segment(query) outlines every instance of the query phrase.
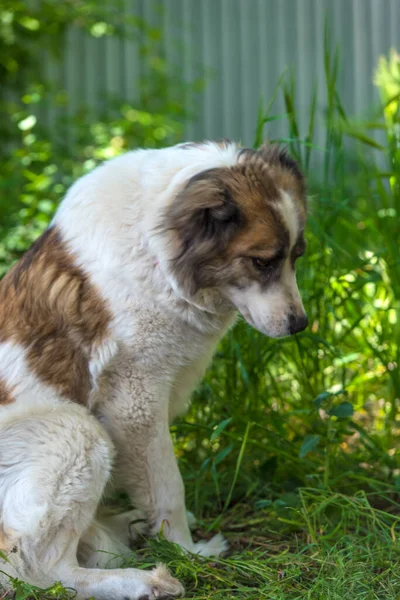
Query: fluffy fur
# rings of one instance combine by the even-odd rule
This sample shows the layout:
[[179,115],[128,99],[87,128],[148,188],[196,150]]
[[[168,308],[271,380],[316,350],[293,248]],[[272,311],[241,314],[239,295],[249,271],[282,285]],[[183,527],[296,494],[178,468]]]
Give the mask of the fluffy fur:
[[166,536],[186,549],[207,556],[225,551],[227,545],[221,536],[196,544],[192,542],[184,501],[184,491],[169,432],[169,422],[187,409],[191,392],[203,374],[219,339],[234,322],[238,309],[253,326],[272,336],[288,335],[306,327],[306,318],[295,280],[294,262],[304,251],[303,233],[306,211],[303,179],[295,162],[277,148],[266,145],[256,152],[239,148],[234,142],[187,144],[161,150],[136,150],[102,165],[72,185],[50,228],[0,283],[0,548],[9,555],[1,570],[43,587],[58,579],[76,589],[79,597],[147,600],[184,594],[182,586],[162,566],[149,572],[132,569],[99,568],[116,566],[103,551],[121,555],[128,550],[130,514],[101,520],[95,511],[111,475],[114,484],[128,492],[139,514],[144,516],[153,535],[162,528]]

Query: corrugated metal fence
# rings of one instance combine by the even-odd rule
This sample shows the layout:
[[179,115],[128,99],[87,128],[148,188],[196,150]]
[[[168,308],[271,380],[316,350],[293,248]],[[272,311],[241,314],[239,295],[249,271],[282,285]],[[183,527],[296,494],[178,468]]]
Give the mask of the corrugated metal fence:
[[[193,79],[200,65],[207,70],[207,83],[200,97],[194,120],[186,126],[185,139],[194,139],[227,137],[240,139],[249,145],[253,141],[257,109],[261,96],[268,100],[284,67],[294,67],[297,83],[297,103],[300,114],[305,116],[309,108],[313,84],[318,83],[320,113],[324,105],[323,41],[325,18],[330,26],[332,41],[340,43],[341,61],[340,89],[346,110],[351,114],[364,115],[378,99],[371,78],[379,55],[400,44],[400,0],[162,0],[125,0],[125,13],[137,15],[161,29],[163,53],[171,65],[178,65],[185,81]],[[84,103],[98,109],[105,91],[133,101],[137,94],[138,79],[142,68],[137,43],[131,40],[84,37],[80,31],[72,31],[68,40],[68,47],[61,67],[48,64],[49,75],[70,93],[69,107],[71,111]],[[285,124],[279,120],[271,124],[272,135],[285,135]],[[278,101],[274,113],[284,112]],[[191,103],[190,95],[184,101]]]

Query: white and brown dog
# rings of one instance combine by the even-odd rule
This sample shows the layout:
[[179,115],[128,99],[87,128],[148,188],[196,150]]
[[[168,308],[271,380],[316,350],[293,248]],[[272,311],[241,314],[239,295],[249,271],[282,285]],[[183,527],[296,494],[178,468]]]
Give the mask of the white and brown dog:
[[97,508],[108,480],[129,494],[135,507],[144,513],[153,534],[162,528],[167,537],[190,551],[208,556],[226,549],[222,536],[196,544],[192,542],[185,510],[184,491],[169,432],[169,423],[187,408],[191,392],[203,374],[219,339],[234,322],[238,310],[252,326],[274,338],[302,331],[308,325],[295,279],[295,259],[303,253],[306,206],[304,183],[296,163],[277,147],[265,145],[257,151],[239,148],[234,142],[208,143],[184,144],[160,150],[136,150],[110,161],[79,180],[70,189],[50,227],[0,282],[0,548],[7,558],[0,566],[2,571],[43,587],[57,580],[77,590],[78,598],[147,600],[183,594],[183,587],[162,566],[152,570],[103,568],[110,558],[99,550],[120,554],[128,551],[130,513],[111,517],[104,523],[96,519]]

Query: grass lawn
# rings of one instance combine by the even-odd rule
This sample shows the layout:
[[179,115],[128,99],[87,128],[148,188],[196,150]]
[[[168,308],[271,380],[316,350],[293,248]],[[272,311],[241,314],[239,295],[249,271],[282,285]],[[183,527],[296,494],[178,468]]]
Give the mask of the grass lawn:
[[[398,504],[390,499],[390,490],[368,496],[361,492],[353,497],[306,488],[297,494],[286,494],[271,504],[249,498],[247,503],[238,503],[221,517],[220,524],[232,548],[225,558],[207,559],[185,555],[179,548],[163,540],[153,540],[150,548],[139,549],[126,558],[126,566],[150,567],[161,561],[169,565],[170,569],[185,585],[188,597],[200,600],[212,599],[223,600],[230,598],[284,600],[308,599],[317,600],[397,600],[400,596],[400,545],[397,539],[396,526],[400,513]],[[23,583],[16,584],[17,598],[70,598],[70,594],[58,585],[47,591],[36,590]],[[198,539],[202,538],[211,521],[206,520],[194,534]]]
[[[298,499],[278,499],[273,506],[263,509],[251,503],[239,504],[225,515],[221,524],[231,544],[232,552],[227,558],[208,561],[192,557],[182,557],[181,553],[162,543],[154,544],[152,555],[170,564],[172,569],[185,583],[189,597],[205,600],[209,598],[221,600],[228,598],[289,600],[302,599],[324,600],[363,599],[396,599],[400,598],[399,549],[393,529],[397,519],[394,515],[389,518],[378,509],[372,508],[364,494],[351,499],[341,495],[304,489]],[[290,502],[298,507],[286,505]]]

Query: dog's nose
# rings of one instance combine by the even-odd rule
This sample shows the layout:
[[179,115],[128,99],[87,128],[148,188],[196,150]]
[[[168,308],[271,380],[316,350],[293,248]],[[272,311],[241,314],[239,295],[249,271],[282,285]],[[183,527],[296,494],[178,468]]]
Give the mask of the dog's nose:
[[295,314],[291,314],[289,318],[289,331],[291,335],[295,334],[304,330],[308,325],[308,318],[306,314],[304,314],[300,316],[296,316]]

